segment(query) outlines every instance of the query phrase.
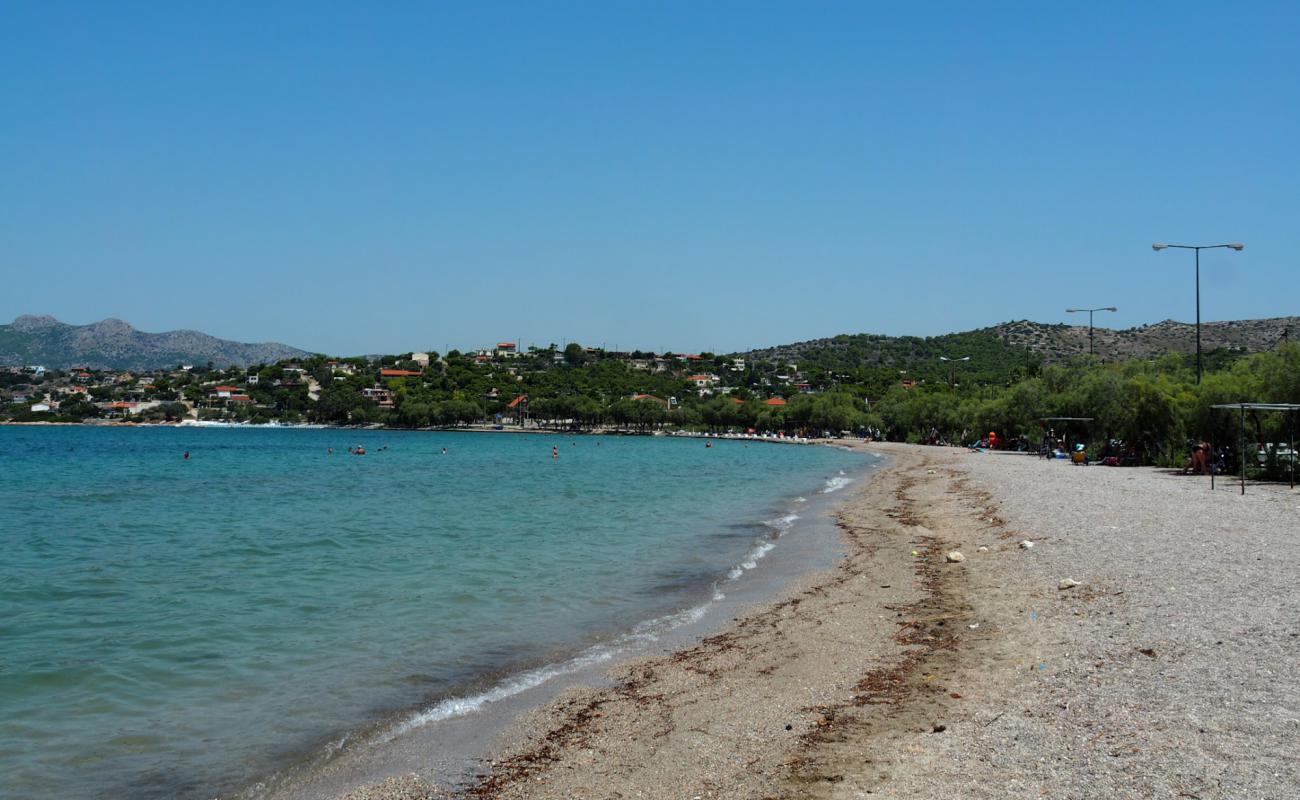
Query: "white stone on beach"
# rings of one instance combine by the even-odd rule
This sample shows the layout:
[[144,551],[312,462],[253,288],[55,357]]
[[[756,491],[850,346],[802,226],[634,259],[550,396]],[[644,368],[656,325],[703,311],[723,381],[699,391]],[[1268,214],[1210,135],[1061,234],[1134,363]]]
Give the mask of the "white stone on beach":
[[977,548],[977,552],[984,553],[988,552],[989,550],[990,549],[986,546],[980,546]]
[[954,551],[947,552],[946,557],[946,561],[950,563],[958,563],[964,561],[965,559],[964,555],[959,551]]
[[1034,545],[1033,541],[1025,539],[1027,540],[1022,540],[1019,544],[1020,549],[1031,549]]
[[1064,578],[1059,582],[1058,587],[1061,590],[1066,590],[1082,585],[1079,581],[1068,578]]

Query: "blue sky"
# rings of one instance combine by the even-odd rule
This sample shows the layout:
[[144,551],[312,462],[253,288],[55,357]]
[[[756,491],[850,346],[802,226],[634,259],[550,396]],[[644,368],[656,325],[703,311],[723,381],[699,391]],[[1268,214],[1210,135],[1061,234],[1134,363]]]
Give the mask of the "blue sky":
[[5,2],[0,39],[0,319],[43,312],[77,324],[116,315],[147,331],[188,327],[239,340],[273,340],[340,354],[476,346],[504,339],[659,349],[725,351],[851,332],[930,335],[1022,318],[1069,322],[1068,305],[1118,305],[1101,323],[1122,327],[1194,315],[1192,254],[1150,251],[1151,242],[1246,242],[1245,252],[1211,251],[1201,259],[1206,320],[1300,314],[1294,278],[1300,258],[1300,6],[1288,3],[893,4],[849,3],[111,3]]

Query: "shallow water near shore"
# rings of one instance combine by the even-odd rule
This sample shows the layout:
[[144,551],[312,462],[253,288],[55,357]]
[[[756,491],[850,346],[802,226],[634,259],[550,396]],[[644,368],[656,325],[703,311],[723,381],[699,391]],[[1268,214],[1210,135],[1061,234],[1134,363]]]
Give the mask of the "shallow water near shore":
[[[800,516],[798,499],[834,489],[865,463],[861,455],[828,448],[653,438],[565,438],[474,434],[325,430],[0,428],[0,642],[0,786],[7,795],[33,797],[209,797],[234,794],[256,780],[383,719],[409,730],[475,710],[586,663],[611,657],[625,643],[662,636],[732,595]],[[347,454],[356,443],[367,447],[366,457]]]

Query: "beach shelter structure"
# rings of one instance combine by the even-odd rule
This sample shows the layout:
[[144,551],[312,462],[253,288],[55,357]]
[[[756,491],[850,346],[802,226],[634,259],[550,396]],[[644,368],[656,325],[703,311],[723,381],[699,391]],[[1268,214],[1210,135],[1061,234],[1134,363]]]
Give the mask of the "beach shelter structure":
[[[1211,410],[1232,409],[1238,410],[1240,422],[1240,447],[1241,473],[1240,477],[1241,495],[1245,493],[1247,453],[1246,428],[1246,411],[1262,411],[1283,412],[1287,414],[1289,425],[1289,467],[1291,488],[1295,487],[1296,456],[1295,447],[1295,436],[1296,418],[1300,408],[1300,404],[1278,403],[1243,403],[1234,403],[1216,404],[1211,406]],[[1216,469],[1210,468],[1212,490],[1213,489]],[[1213,439],[1210,440],[1211,453],[1215,452]]]

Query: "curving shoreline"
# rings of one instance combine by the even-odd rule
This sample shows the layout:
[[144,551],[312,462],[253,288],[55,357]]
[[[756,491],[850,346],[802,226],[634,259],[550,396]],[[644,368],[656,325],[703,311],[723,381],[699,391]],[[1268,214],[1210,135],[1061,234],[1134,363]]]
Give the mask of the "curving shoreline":
[[[539,798],[1177,797],[1288,797],[1300,790],[1300,768],[1289,753],[1300,722],[1300,684],[1293,671],[1300,603],[1290,588],[1300,548],[1295,535],[1300,498],[1284,487],[1264,487],[1245,499],[1157,469],[1081,468],[1009,454],[977,455],[937,448],[871,444],[894,459],[838,515],[848,553],[835,569],[806,578],[699,643],[611,670],[608,686],[572,687],[549,705],[524,715],[495,743],[488,773],[467,786],[436,788],[415,771],[346,795],[349,800],[411,800],[430,797]],[[951,549],[961,549],[965,558],[949,563]],[[1189,540],[1187,517],[1200,521]]]
[[802,496],[789,495],[769,512],[776,515],[762,523],[768,534],[755,538],[755,545],[713,584],[711,600],[641,624],[619,637],[482,686],[471,695],[452,697],[399,714],[348,740],[346,746],[317,755],[239,796],[281,800],[335,796],[403,770],[418,768],[429,782],[460,786],[487,773],[494,739],[518,719],[572,686],[609,686],[606,670],[692,645],[756,603],[766,601],[815,570],[825,570],[838,558],[838,533],[830,513],[845,501],[848,486],[866,479],[880,468],[878,459],[861,458],[861,467],[826,476],[821,490]]

